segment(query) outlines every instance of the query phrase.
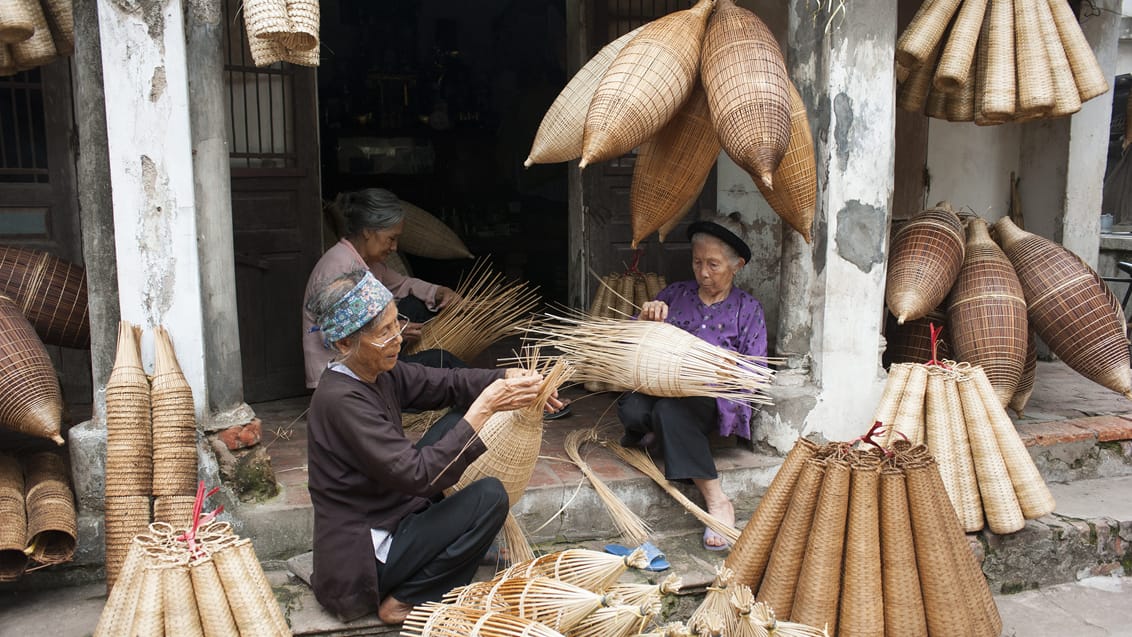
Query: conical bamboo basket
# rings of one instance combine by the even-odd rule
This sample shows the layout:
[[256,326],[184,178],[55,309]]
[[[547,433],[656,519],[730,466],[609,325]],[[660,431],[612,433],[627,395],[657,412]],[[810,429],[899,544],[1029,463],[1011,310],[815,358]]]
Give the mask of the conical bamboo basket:
[[958,385],[979,488],[988,526],[992,532],[1000,535],[1017,532],[1024,527],[1025,521],[985,406],[977,384],[970,376],[959,380]]
[[164,635],[164,597],[161,584],[161,572],[172,565],[153,560],[146,562],[142,569],[141,582],[139,588],[139,596],[133,623],[129,635]]
[[53,452],[41,452],[25,458],[25,496],[27,516],[27,532],[30,557],[39,564],[58,564],[72,561],[76,547],[77,529],[75,501],[70,486],[70,482],[63,457]]
[[561,637],[561,633],[534,621],[505,613],[481,610],[458,606],[452,606],[430,602],[414,607],[404,622],[401,634],[407,637],[498,637],[513,636],[534,637]]
[[963,264],[965,253],[965,239],[961,221],[948,204],[942,204],[917,214],[900,230],[892,241],[886,278],[885,300],[890,310],[900,324],[923,317],[943,303],[952,287]]
[[676,113],[690,94],[695,84],[704,30],[714,0],[700,0],[693,8],[674,12],[647,24],[616,56],[597,86],[586,115],[580,167],[618,157],[638,146],[662,128]]
[[24,41],[33,36],[36,26],[34,15],[29,5],[36,4],[25,0],[1,0],[0,5],[0,43],[12,44]]
[[1015,68],[1015,57],[1014,0],[989,0],[990,4],[984,33],[981,39],[986,39],[986,71],[977,88],[977,112],[989,120],[1008,120],[1014,116],[1017,98],[1017,89]]
[[976,78],[976,72],[973,68],[960,88],[948,96],[946,108],[947,121],[958,122],[969,122],[974,121],[976,112],[975,94]]
[[711,122],[706,95],[698,84],[674,117],[659,131],[641,146],[634,167],[630,193],[630,210],[633,238],[630,246],[636,250],[640,242],[691,205],[698,197],[720,151],[720,145]]
[[515,564],[494,576],[496,581],[513,577],[532,577],[540,575],[569,583],[594,592],[601,592],[613,585],[627,568],[645,568],[649,563],[643,550],[638,548],[627,556],[623,557],[586,549],[567,549]]
[[1018,90],[1018,103],[1021,113],[1025,115],[1051,112],[1054,106],[1055,99],[1049,61],[1042,38],[1042,30],[1040,26],[1037,0],[1031,1],[1020,0],[1014,3],[1015,32],[1015,50]]
[[[142,565],[145,559],[145,546],[142,540],[136,539],[128,545],[128,552],[122,566],[122,577],[109,591],[107,600],[93,634],[94,637],[113,637],[129,633],[136,610],[140,592],[141,579],[143,574]],[[230,634],[223,637],[238,637],[238,634]]]
[[774,543],[765,572],[758,590],[757,598],[766,602],[785,618],[791,616],[798,578],[813,522],[813,517],[825,472],[824,459],[810,458],[803,467],[780,527],[764,528],[762,533],[772,539]]
[[949,374],[944,377],[944,394],[949,415],[951,419],[947,426],[948,444],[945,448],[951,450],[951,455],[945,456],[933,450],[933,454],[939,463],[946,461],[952,465],[951,471],[956,490],[955,497],[951,501],[965,532],[976,532],[984,528],[984,518],[982,498],[979,488],[970,441],[967,434],[966,420],[958,387],[959,374]]
[[1036,374],[1037,353],[1035,333],[1031,325],[1028,342],[1027,352],[1020,380],[1008,406],[1017,414],[1019,418],[1023,417],[1025,407],[1033,391]]
[[[944,33],[963,0],[931,0],[922,4],[896,43],[896,61],[911,70],[925,63],[931,51],[939,46],[944,39]],[[929,65],[934,69],[934,65]]]
[[1061,42],[1053,16],[1048,4],[1044,0],[1036,3],[1039,25],[1043,43],[1050,66],[1050,73],[1053,86],[1054,103],[1049,113],[1049,117],[1061,117],[1073,114],[1080,110],[1082,103],[1067,56]]
[[929,92],[926,103],[924,114],[929,117],[937,119],[947,119],[947,113],[948,94],[933,88]]
[[286,0],[245,0],[243,4],[243,13],[247,29],[249,42],[257,39],[278,42],[279,37],[291,32],[293,28],[287,12],[287,5]]
[[592,613],[585,618],[569,632],[570,637],[627,637],[638,634],[653,616],[659,613],[659,606],[654,608],[623,605],[614,605],[601,608]]
[[74,51],[73,9],[71,0],[43,0],[42,3],[54,42],[59,55],[70,56]]
[[82,349],[89,348],[90,339],[86,282],[83,268],[58,258],[50,253],[11,247],[0,247],[0,294],[13,298],[45,344]]
[[851,477],[839,617],[839,634],[846,636],[864,636],[885,637],[884,603],[882,581],[879,511],[879,457],[860,453],[851,460]]
[[785,154],[773,174],[774,189],[769,188],[760,181],[755,179],[756,185],[767,202],[777,214],[809,243],[813,242],[811,232],[816,206],[817,189],[816,162],[812,134],[804,101],[792,82],[787,81],[790,98],[790,117],[791,125],[789,141]]
[[65,444],[60,432],[62,410],[62,397],[57,377],[45,347],[14,301],[6,296],[0,296],[0,385],[4,390],[0,398],[0,425],[23,434],[50,439],[60,445]]
[[891,637],[928,637],[923,601],[915,553],[904,472],[893,466],[887,466],[881,470],[879,488],[881,565],[883,577],[883,605],[886,634]]
[[1084,102],[1108,91],[1107,77],[1097,61],[1092,49],[1084,35],[1077,19],[1068,3],[1057,0],[1047,0],[1054,21],[1078,89],[1080,100]]
[[398,250],[407,254],[436,259],[469,259],[474,257],[464,243],[454,231],[432,214],[410,203],[401,201],[405,215],[403,232],[398,239]]
[[211,555],[234,619],[241,634],[272,635],[287,635],[290,631],[251,547],[250,540],[245,538],[237,541]]
[[204,637],[201,614],[194,597],[191,593],[193,587],[189,567],[186,563],[180,562],[160,571],[160,581],[164,605],[164,634],[168,636],[179,635],[186,637]]
[[14,457],[0,453],[0,521],[0,582],[16,581],[23,573],[27,565],[27,556],[24,552],[27,542],[27,523],[24,494],[24,478],[22,469],[19,463]]
[[197,487],[197,459],[195,411],[192,390],[184,376],[180,367],[168,332],[160,326],[155,329],[155,360],[154,373],[151,383],[151,404],[153,439],[153,494],[157,496],[181,496],[193,500]]
[[790,619],[800,623],[827,627],[831,633],[837,634],[839,601],[841,593],[841,566],[844,553],[849,500],[851,470],[848,461],[832,458],[826,461],[826,469],[804,558],[798,580],[794,603]]
[[974,69],[973,61],[977,42],[983,22],[988,0],[964,0],[960,7],[946,44],[939,59],[933,82],[935,89],[954,94],[973,79]]
[[149,381],[142,366],[139,345],[140,329],[124,321],[120,323],[115,362],[106,386],[107,424],[106,497],[123,496],[149,496],[152,492],[152,455],[151,398]]
[[928,374],[927,367],[921,364],[911,365],[908,380],[903,390],[899,406],[890,426],[885,428],[885,445],[890,445],[902,435],[904,439],[916,444],[924,435],[924,399],[927,386]]
[[562,90],[548,109],[541,122],[524,166],[571,161],[581,157],[586,116],[591,101],[599,83],[617,55],[644,27],[638,27],[606,45],[577,72]]
[[880,401],[873,417],[873,422],[879,422],[890,429],[900,404],[904,390],[911,374],[912,364],[908,363],[894,363],[890,368]]
[[474,608],[491,611],[498,604],[505,606],[510,614],[537,622],[559,632],[567,632],[599,608],[611,605],[611,597],[588,590],[568,583],[542,576],[530,578],[521,577],[504,579],[492,582],[489,589],[476,599]]
[[985,222],[974,218],[968,223],[965,261],[949,297],[948,322],[954,354],[960,360],[984,367],[1004,406],[1008,403],[1017,386],[1025,360],[1028,335],[1025,297],[1014,268],[998,246],[990,239]]
[[790,82],[782,55],[777,43],[767,26],[751,11],[737,6],[730,0],[720,0],[704,37],[703,55],[700,67],[713,121],[722,146],[735,162],[766,187],[775,188],[773,174],[785,156],[791,135],[791,106],[789,90]]
[[931,329],[933,325],[940,331],[938,335],[936,360],[952,359],[949,345],[950,339],[946,325],[946,308],[941,307],[930,312],[922,318],[906,322],[902,325],[897,323],[896,317],[890,314],[886,322],[885,334],[886,348],[883,358],[885,364],[893,366],[903,363],[924,363],[933,359]]
[[909,75],[899,88],[897,99],[897,106],[909,112],[918,113],[924,112],[928,96],[932,86],[933,71],[941,49],[938,45],[930,51],[928,57],[923,63],[911,69]]
[[113,590],[128,554],[133,538],[147,530],[150,519],[150,496],[121,496],[107,495],[105,502],[104,524],[105,522],[106,579],[108,592]]
[[46,17],[39,2],[30,0],[24,3],[31,17],[35,30],[31,37],[25,40],[9,44],[16,66],[24,69],[37,67],[52,61],[58,55]]
[[189,564],[195,602],[200,612],[202,627],[208,637],[239,637],[239,633],[220,579],[211,556],[206,556],[192,560]]
[[[1132,378],[1124,317],[1119,303],[1097,273],[1078,257],[1064,248],[1046,239],[1020,229],[1006,217],[995,224],[999,239],[1022,284],[1033,328],[1054,353],[1073,369],[1087,378],[1132,399]],[[994,385],[994,376],[989,374]]]

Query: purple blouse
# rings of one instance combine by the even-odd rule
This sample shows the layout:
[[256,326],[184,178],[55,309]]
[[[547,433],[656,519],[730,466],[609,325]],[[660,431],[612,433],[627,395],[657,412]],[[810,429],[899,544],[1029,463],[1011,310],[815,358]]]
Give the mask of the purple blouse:
[[[668,315],[666,321],[716,346],[750,356],[767,356],[767,340],[764,313],[760,304],[753,296],[734,286],[726,299],[709,306],[704,304],[698,294],[699,285],[693,280],[670,284],[657,295],[657,299],[668,304]],[[749,440],[751,436],[752,409],[748,404],[717,398],[719,432],[722,437],[736,434]]]

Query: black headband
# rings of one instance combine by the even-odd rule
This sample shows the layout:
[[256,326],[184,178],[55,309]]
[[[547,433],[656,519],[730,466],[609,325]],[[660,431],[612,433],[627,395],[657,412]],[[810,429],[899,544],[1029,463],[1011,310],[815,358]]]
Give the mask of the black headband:
[[741,238],[723,226],[714,222],[706,221],[698,221],[693,223],[688,227],[687,234],[689,241],[696,233],[705,233],[717,238],[733,248],[739,257],[743,258],[745,262],[749,263],[752,255],[750,248]]

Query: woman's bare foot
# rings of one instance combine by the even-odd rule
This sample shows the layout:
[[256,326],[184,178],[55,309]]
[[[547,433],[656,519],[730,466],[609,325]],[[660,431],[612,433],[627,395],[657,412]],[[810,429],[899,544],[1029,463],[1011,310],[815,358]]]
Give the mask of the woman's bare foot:
[[399,601],[390,595],[385,598],[381,603],[379,607],[378,614],[383,623],[392,625],[403,623],[413,608],[411,604]]
[[[730,526],[735,527],[735,516],[733,504],[723,491],[719,479],[704,480],[696,479],[694,481],[704,497],[708,512],[714,517]],[[714,533],[706,533],[704,539],[705,545],[709,547],[727,547],[726,539]]]

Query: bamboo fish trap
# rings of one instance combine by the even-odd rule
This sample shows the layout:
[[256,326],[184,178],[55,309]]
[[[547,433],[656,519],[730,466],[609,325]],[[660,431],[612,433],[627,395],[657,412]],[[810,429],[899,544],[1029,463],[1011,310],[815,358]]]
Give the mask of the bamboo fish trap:
[[594,592],[602,592],[612,586],[629,567],[642,569],[648,566],[648,560],[643,550],[639,548],[623,557],[586,549],[567,549],[515,564],[496,575],[495,580],[500,580],[512,577],[532,577],[540,575],[566,582]]
[[734,581],[735,573],[725,565],[717,567],[717,575],[708,587],[703,601],[699,607],[693,612],[688,621],[688,627],[701,635],[712,633],[723,635],[735,635],[739,617],[731,605],[731,596],[733,591],[742,584]]
[[57,50],[42,5],[34,0],[26,0],[24,3],[32,19],[34,30],[30,38],[9,45],[16,67],[23,69],[36,67],[48,63],[57,57]]
[[577,625],[597,609],[611,605],[612,596],[593,592],[577,586],[546,577],[537,576],[532,578],[508,578],[492,582],[472,598],[459,594],[446,596],[446,602],[459,606],[488,610],[503,608],[510,614],[541,623],[554,630],[565,633]]
[[0,582],[16,581],[23,573],[27,565],[27,555],[24,551],[27,544],[27,522],[24,495],[24,477],[20,464],[14,457],[0,453],[0,520],[4,520],[0,525]]
[[569,637],[627,637],[638,634],[661,610],[659,603],[652,606],[617,605],[600,608],[585,618],[569,632]]
[[[890,314],[886,321],[885,338],[887,344],[883,359],[885,364],[889,366],[901,363],[921,363],[936,359],[953,358],[949,343],[950,339],[946,325],[946,308],[937,308],[922,318],[898,324],[896,317]],[[937,330],[936,351],[932,350],[932,325]]]
[[195,494],[197,481],[197,459],[195,410],[192,391],[180,368],[169,334],[164,328],[159,326],[155,331],[155,364],[151,387],[153,487],[153,494],[157,496],[182,496],[191,500]]
[[89,348],[90,342],[87,294],[85,272],[81,267],[58,258],[49,253],[12,247],[0,247],[0,293],[13,299],[46,344],[77,348]]
[[507,336],[520,333],[529,313],[533,311],[538,302],[537,291],[520,282],[505,282],[501,274],[492,272],[486,260],[477,263],[456,290],[462,300],[448,305],[434,318],[424,324],[419,341],[404,350],[406,355],[429,349],[444,349],[462,360],[471,361],[490,345]]
[[576,73],[562,90],[548,109],[541,122],[524,166],[571,161],[581,157],[585,122],[590,103],[600,81],[617,55],[644,27],[638,27],[607,44]]
[[704,30],[715,0],[700,0],[694,7],[669,14],[645,25],[618,53],[596,88],[586,115],[580,167],[618,157],[637,147],[655,134],[673,117],[691,93],[696,81]]
[[0,347],[0,384],[4,389],[0,399],[0,425],[20,433],[53,440],[58,445],[65,444],[60,432],[62,412],[62,398],[57,376],[46,349],[31,326],[12,299],[0,295]]
[[431,602],[414,607],[404,622],[401,634],[407,637],[562,637],[561,633],[537,622],[506,613],[439,604]]
[[886,279],[886,303],[899,324],[922,318],[945,301],[963,265],[965,250],[964,232],[959,218],[947,203],[941,203],[916,215],[898,232],[892,242]]
[[675,116],[658,132],[641,146],[634,167],[630,195],[630,210],[633,237],[631,245],[635,250],[639,243],[689,207],[698,198],[720,151],[720,145],[711,122],[706,95],[698,84]]
[[1132,372],[1129,368],[1129,353],[1124,313],[1118,301],[1097,273],[1078,257],[1064,248],[1046,239],[1020,229],[1007,217],[995,223],[998,237],[1021,282],[1033,328],[1056,355],[1077,372],[1097,383],[1132,399]]
[[65,463],[62,456],[53,452],[40,452],[25,459],[25,497],[27,517],[28,554],[35,563],[47,565],[64,563],[72,560],[76,547],[77,533],[76,508]]
[[754,180],[764,198],[776,213],[804,238],[807,243],[812,243],[811,231],[816,207],[817,188],[816,161],[812,134],[804,101],[792,82],[787,81],[790,99],[790,120],[791,124],[789,141],[784,155],[773,175],[774,189],[769,188],[759,180]]
[[704,37],[701,66],[702,80],[708,97],[712,119],[722,146],[733,160],[767,188],[775,187],[773,175],[786,153],[791,133],[791,97],[789,91],[790,83],[782,54],[769,28],[753,12],[735,5],[731,0],[720,0]]
[[763,391],[772,381],[774,372],[765,366],[769,359],[744,355],[712,345],[677,327],[663,322],[547,316],[557,323],[547,322],[529,327],[527,331],[546,346],[557,348],[577,369],[575,377],[584,381],[600,381],[661,397],[690,396],[706,396],[753,404],[768,404],[770,400]]
[[474,257],[459,236],[448,226],[432,214],[410,203],[400,201],[405,214],[403,231],[398,240],[398,250],[408,254],[435,259],[470,259]]
[[640,584],[620,583],[613,585],[605,593],[612,598],[619,599],[623,604],[635,606],[658,603],[665,596],[678,594],[682,586],[682,579],[674,573],[668,575],[658,584]]
[[792,622],[779,622],[772,607],[763,601],[756,601],[749,587],[742,585],[736,585],[731,595],[730,603],[737,615],[736,636],[743,635],[750,637],[768,637],[772,635],[776,637],[828,637],[827,631]]
[[3,0],[0,4],[0,43],[9,44],[21,42],[31,37],[35,30],[35,22],[31,11],[28,5],[33,3],[22,0]]

